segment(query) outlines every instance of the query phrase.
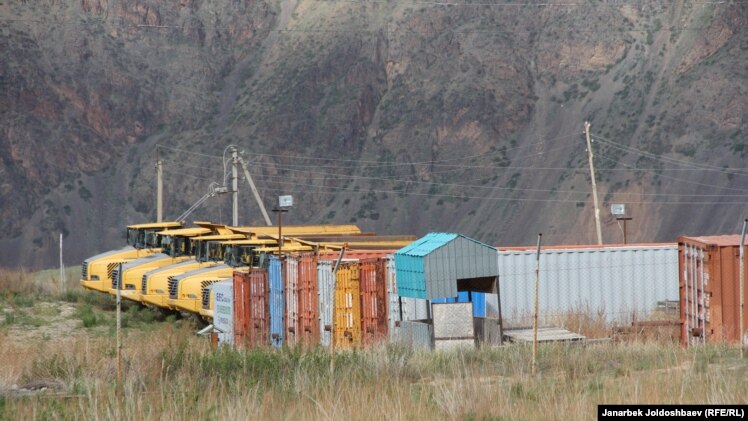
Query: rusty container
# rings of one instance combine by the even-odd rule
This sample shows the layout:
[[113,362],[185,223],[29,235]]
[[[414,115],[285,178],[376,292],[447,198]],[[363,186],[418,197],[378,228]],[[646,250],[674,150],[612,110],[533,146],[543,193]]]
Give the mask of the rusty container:
[[285,327],[286,331],[285,336],[287,345],[292,346],[296,345],[298,340],[299,324],[298,297],[299,292],[298,283],[298,267],[299,259],[297,255],[287,255],[282,258],[284,287],[285,291]]
[[362,337],[363,344],[367,346],[386,340],[388,332],[387,307],[387,259],[379,258],[381,259],[369,259],[361,260],[360,265],[361,321]]
[[317,345],[320,341],[319,308],[318,297],[317,256],[313,253],[303,253],[299,256],[298,265],[298,339],[305,345]]
[[[681,340],[682,345],[687,346],[706,343],[740,343],[741,336],[740,331],[740,235],[724,235],[720,236],[688,237],[684,235],[678,239]],[[748,317],[743,313],[743,330],[748,326]],[[748,295],[744,289],[744,300],[748,301]],[[744,258],[744,265],[748,262]],[[748,271],[748,266],[743,267]]]
[[335,319],[333,338],[336,348],[352,348],[361,346],[361,336],[360,282],[360,271],[358,262],[349,262],[341,262],[336,274],[335,303],[334,319]]
[[249,281],[249,273],[244,271],[234,271],[233,277],[234,310],[233,315],[234,339],[236,346],[240,348],[248,345],[249,339],[250,300],[249,295],[250,288]]
[[248,345],[253,347],[266,346],[269,344],[269,332],[270,328],[269,313],[269,295],[268,274],[266,269],[262,268],[251,268],[246,276],[249,278],[249,302]]

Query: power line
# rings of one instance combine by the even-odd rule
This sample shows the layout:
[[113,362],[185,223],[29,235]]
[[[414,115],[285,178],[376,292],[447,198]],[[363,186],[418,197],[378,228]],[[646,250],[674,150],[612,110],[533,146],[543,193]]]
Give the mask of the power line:
[[697,169],[708,171],[715,171],[723,173],[730,173],[736,175],[746,176],[745,170],[732,170],[725,168],[718,167],[706,164],[701,164],[677,159],[655,154],[629,146],[623,145],[601,137],[597,135],[594,135],[594,139],[608,146],[625,151],[635,153],[646,157],[652,159],[670,163],[677,165],[686,166]]
[[[572,203],[580,202],[576,200],[550,199],[538,198],[510,197],[494,197],[478,196],[460,195],[433,193],[409,192],[401,190],[361,189],[343,187],[321,186],[309,184],[279,181],[274,181],[274,183],[284,185],[289,185],[306,188],[303,190],[296,190],[296,192],[303,193],[309,193],[311,188],[316,189],[315,193],[320,193],[319,189],[326,189],[336,191],[351,191],[355,193],[369,193],[367,192],[407,195],[412,196],[441,197],[459,199],[469,199],[495,201],[541,202]],[[691,205],[713,205],[717,204],[726,205],[745,205],[746,201],[734,201],[730,202],[718,201],[657,201],[656,204]],[[627,204],[651,204],[654,202],[648,201],[630,201],[622,200],[621,202]]]

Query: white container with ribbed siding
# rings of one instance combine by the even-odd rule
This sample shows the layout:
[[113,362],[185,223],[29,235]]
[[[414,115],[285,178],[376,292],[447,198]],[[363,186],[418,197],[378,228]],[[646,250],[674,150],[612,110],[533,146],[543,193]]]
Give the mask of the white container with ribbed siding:
[[494,277],[498,275],[496,248],[482,243],[459,234],[449,233],[430,233],[395,252],[395,261],[398,295],[405,297],[427,299],[453,297],[457,296],[457,280]]
[[[679,300],[677,244],[658,244],[602,246],[558,246],[542,248],[540,259],[539,294],[539,314],[541,322],[552,323],[554,318],[576,313],[586,313],[603,316],[607,322],[630,323],[634,317],[642,318],[658,307],[658,302]],[[509,324],[530,325],[533,308],[536,247],[499,248],[498,259],[501,310],[504,321]]]
[[234,305],[233,286],[233,280],[231,281],[223,281],[212,284],[210,287],[213,291],[214,308],[213,317],[213,324],[218,334],[218,338],[219,344],[227,343],[231,345],[234,343],[233,314]]

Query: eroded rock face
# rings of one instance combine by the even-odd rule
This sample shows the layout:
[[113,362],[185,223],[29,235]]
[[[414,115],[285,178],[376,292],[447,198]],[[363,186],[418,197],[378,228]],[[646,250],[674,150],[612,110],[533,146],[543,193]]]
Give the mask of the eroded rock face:
[[[416,6],[408,4],[325,2],[309,0],[253,1],[62,0],[22,4],[6,2],[0,10],[18,21],[0,29],[0,174],[0,233],[0,251],[9,250],[19,263],[43,266],[55,255],[55,234],[65,230],[77,246],[73,261],[120,244],[121,225],[153,219],[153,157],[156,144],[217,156],[229,142],[238,144],[255,157],[258,185],[267,198],[292,188],[305,205],[294,213],[297,222],[355,222],[370,230],[416,233],[434,229],[457,229],[489,242],[522,243],[527,225],[545,226],[560,241],[586,242],[587,198],[574,193],[590,189],[576,171],[579,152],[555,138],[579,133],[583,119],[591,119],[598,134],[627,145],[718,166],[738,164],[744,147],[735,133],[745,133],[744,63],[737,59],[746,48],[746,4],[709,6],[630,4],[614,7],[559,6],[515,8]],[[216,163],[176,153],[167,157],[167,200],[176,216],[204,193],[208,183],[222,177],[204,169]],[[622,160],[627,165],[637,164],[636,157],[602,151],[601,185],[610,199],[663,191],[678,195],[693,187],[651,174],[641,176],[605,171]],[[664,220],[667,227],[641,223],[642,241],[671,241],[677,227],[666,206],[646,204],[639,209]],[[692,217],[693,229],[715,230],[725,224]],[[311,155],[330,162],[291,162],[278,156]],[[211,220],[222,214],[220,205],[207,205],[201,217]],[[734,181],[718,175],[705,181],[728,188]],[[555,173],[535,168],[559,168]],[[383,167],[376,161],[397,162]]]

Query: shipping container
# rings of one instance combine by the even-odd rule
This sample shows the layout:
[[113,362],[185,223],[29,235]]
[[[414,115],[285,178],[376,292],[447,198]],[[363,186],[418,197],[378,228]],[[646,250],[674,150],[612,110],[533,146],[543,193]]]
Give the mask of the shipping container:
[[333,276],[332,270],[333,262],[331,261],[319,260],[317,266],[318,296],[320,343],[324,346],[329,347],[331,343],[332,332],[331,329],[332,328]]
[[275,347],[281,347],[284,342],[285,331],[284,326],[285,309],[284,284],[280,258],[271,254],[268,258],[269,298],[270,332],[270,343]]
[[231,345],[235,344],[234,320],[234,306],[233,281],[228,280],[215,283],[209,286],[213,291],[214,302],[213,306],[214,312],[213,324],[217,334],[218,344],[226,344]]
[[[239,347],[247,346],[249,329],[250,307],[249,293],[250,289],[248,273],[244,271],[234,271],[233,276],[233,327],[235,338],[235,344]],[[214,322],[216,317],[216,310],[214,306]]]
[[249,305],[248,344],[253,347],[265,346],[269,345],[270,320],[269,315],[269,292],[268,271],[263,268],[251,268],[248,275],[249,281]]
[[362,339],[364,345],[372,345],[387,339],[388,333],[387,300],[387,259],[365,259],[360,261],[360,276],[361,318]]
[[[608,322],[628,324],[635,318],[645,317],[657,307],[659,301],[678,300],[678,256],[677,245],[673,243],[653,244],[603,246],[564,246],[542,247],[540,257],[539,292],[538,296],[541,324],[571,313],[584,313],[603,316]],[[501,311],[505,324],[528,325],[532,322],[536,260],[536,247],[500,248],[498,254]]]
[[[371,259],[382,258],[393,254],[396,250],[346,250],[343,256],[343,260],[354,260]],[[336,261],[340,255],[340,251],[326,251],[318,253],[318,261]]]
[[[741,343],[740,326],[740,235],[726,235],[721,236],[689,237],[685,236],[678,238],[681,335],[681,343],[686,346],[704,343]],[[743,330],[748,326],[748,316],[743,314]],[[744,292],[743,301],[748,300],[748,287]]]
[[333,338],[336,348],[350,348],[360,346],[362,337],[361,332],[360,281],[360,270],[358,262],[342,262],[337,270],[335,279],[336,283],[335,290],[335,306],[334,317],[335,321]]
[[299,332],[298,294],[298,256],[290,254],[282,257],[282,262],[285,286],[285,341],[288,346],[294,346],[297,342],[297,332]]
[[306,345],[316,345],[320,340],[319,315],[317,270],[317,259],[315,253],[304,253],[299,256],[298,271],[298,289],[299,339]]

